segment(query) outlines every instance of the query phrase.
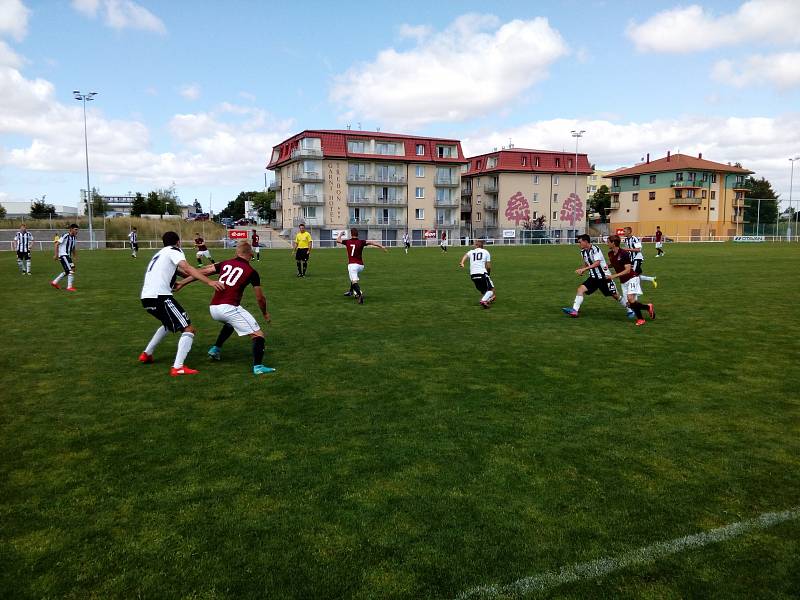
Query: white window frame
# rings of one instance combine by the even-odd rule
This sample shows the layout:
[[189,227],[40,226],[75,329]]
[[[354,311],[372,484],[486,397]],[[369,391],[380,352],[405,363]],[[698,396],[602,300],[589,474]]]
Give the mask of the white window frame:
[[539,185],[540,183],[540,176],[538,175],[534,175],[533,178],[533,184],[535,185]]
[[554,193],[553,196],[553,203],[557,203],[558,201],[558,193]]
[[425,166],[423,165],[417,165],[415,170],[417,179],[418,178],[424,178],[425,176]]
[[553,184],[554,186],[559,185],[559,183],[560,179],[558,175],[554,175],[553,178]]
[[424,208],[418,208],[416,209],[415,210],[415,219],[418,220],[423,220],[425,219]]
[[539,196],[538,192],[533,192],[533,197],[532,201],[535,203],[538,203],[539,201]]
[[417,156],[425,156],[425,151],[424,153],[425,148],[424,144],[416,144],[416,146],[415,151]]
[[418,199],[424,199],[424,187],[416,187],[415,190],[415,198]]

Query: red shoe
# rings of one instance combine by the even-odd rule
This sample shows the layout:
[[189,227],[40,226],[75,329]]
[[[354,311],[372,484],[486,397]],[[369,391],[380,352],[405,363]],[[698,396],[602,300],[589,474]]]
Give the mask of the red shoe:
[[172,367],[170,371],[170,375],[174,377],[174,376],[185,375],[190,375],[197,374],[199,371],[189,368],[184,365],[178,368]]
[[643,319],[637,319],[635,323],[636,326],[642,326],[646,324],[646,321]]
[[146,353],[147,352],[143,352],[139,355],[138,360],[139,362],[145,364],[149,364],[153,363],[153,356]]
[[75,292],[78,290],[73,286],[74,287],[70,287],[66,288],[66,291]]
[[59,289],[61,289],[59,285],[55,282],[51,281],[50,284],[53,288],[61,290]]
[[648,304],[648,312],[651,319],[655,320],[656,316],[653,304]]

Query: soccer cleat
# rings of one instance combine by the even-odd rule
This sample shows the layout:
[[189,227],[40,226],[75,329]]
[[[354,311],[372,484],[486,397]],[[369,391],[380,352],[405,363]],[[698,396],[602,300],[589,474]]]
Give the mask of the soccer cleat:
[[658,285],[655,275],[652,282],[655,289],[656,287],[657,289]]
[[648,311],[650,318],[654,320],[656,316],[653,304],[652,303],[647,305],[648,307]]
[[354,296],[352,291],[349,291],[345,293],[344,292],[343,296],[348,297]]
[[298,278],[301,278],[302,276],[301,272],[300,274],[299,272],[297,275]]
[[253,366],[253,374],[256,375],[271,373],[276,371],[276,369],[265,366],[263,365],[257,365]]
[[357,303],[363,305],[364,303],[364,296],[363,294],[358,296]]
[[645,325],[646,321],[643,319],[637,319],[635,325],[637,326],[641,326]]
[[480,301],[479,303],[481,307],[485,309],[489,309],[490,307],[490,306],[489,302],[485,301]]
[[51,281],[50,284],[53,288],[61,290],[59,289],[61,289],[57,282]]
[[178,368],[172,367],[170,370],[170,376],[188,375],[197,374],[199,371],[189,368],[184,365]]
[[563,308],[562,309],[562,313],[563,312],[567,315],[574,318],[578,318],[578,311],[572,308],[565,307]]
[[153,356],[144,352],[143,352],[139,355],[138,360],[139,362],[145,364],[150,364],[154,362],[153,360]]
[[634,319],[635,317],[635,312],[631,310],[628,310],[627,315],[628,318],[630,319]]
[[208,351],[208,355],[210,359],[217,360],[217,361],[221,360],[221,353],[219,348],[218,347],[214,345]]
[[66,291],[75,292],[78,290],[73,286],[72,287],[68,287],[67,286]]

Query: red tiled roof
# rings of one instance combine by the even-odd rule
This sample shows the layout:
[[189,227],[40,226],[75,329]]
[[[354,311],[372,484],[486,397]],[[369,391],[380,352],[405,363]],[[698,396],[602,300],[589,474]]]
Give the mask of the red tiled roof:
[[[399,162],[413,162],[466,163],[459,140],[443,138],[435,138],[392,133],[344,130],[304,130],[275,146],[273,152],[278,151],[277,159],[268,161],[267,169],[273,169],[285,163],[291,159],[291,152],[297,148],[301,139],[307,137],[320,137],[323,158],[354,158],[370,160],[383,160]],[[347,140],[361,140],[371,139],[404,142],[405,155],[355,154],[347,151]],[[439,158],[436,154],[436,144],[456,145],[457,157]],[[425,154],[421,156],[416,155],[416,147],[419,143],[425,147]]]
[[[461,175],[465,176],[478,175],[484,173],[493,173],[510,171],[519,172],[575,174],[576,170],[574,164],[575,152],[542,150],[519,148],[510,148],[475,156],[468,158],[469,164],[468,171]],[[589,162],[587,154],[577,153],[577,174],[590,175],[594,172]],[[487,165],[488,159],[493,157],[497,158],[497,165],[488,169]],[[556,159],[559,159],[559,166],[556,166]]]
[[627,168],[619,169],[605,175],[606,178],[621,177],[632,175],[646,174],[670,171],[677,171],[689,169],[694,170],[717,171],[752,175],[753,171],[696,157],[683,154],[673,154],[666,157]]

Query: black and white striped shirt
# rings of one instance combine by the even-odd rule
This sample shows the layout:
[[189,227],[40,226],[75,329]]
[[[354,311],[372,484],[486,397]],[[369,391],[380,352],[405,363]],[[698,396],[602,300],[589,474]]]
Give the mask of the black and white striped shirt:
[[26,253],[31,251],[33,238],[32,234],[29,231],[23,232],[20,231],[16,233],[14,238],[17,252],[22,252]]
[[132,230],[133,231],[130,231],[128,236],[131,244],[136,244],[137,242],[137,232]]
[[631,255],[631,260],[643,260],[642,245],[641,239],[632,235],[625,238],[625,244]]
[[580,250],[585,266],[589,266],[598,261],[600,261],[600,265],[589,269],[588,272],[591,278],[604,279],[608,269],[603,253],[596,245],[592,245],[588,248]]
[[70,257],[74,251],[76,240],[75,236],[68,232],[63,234],[59,240],[58,253],[59,256],[66,256]]

